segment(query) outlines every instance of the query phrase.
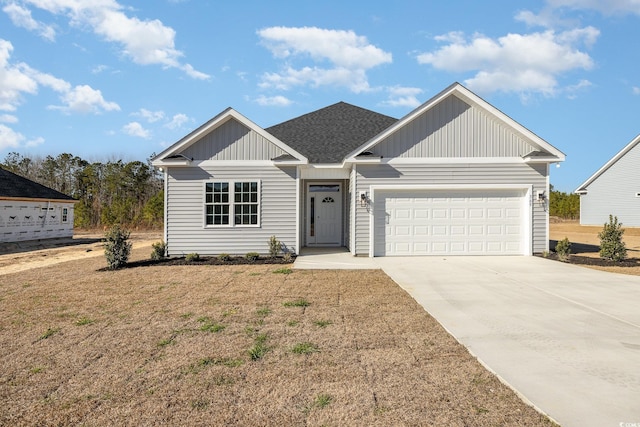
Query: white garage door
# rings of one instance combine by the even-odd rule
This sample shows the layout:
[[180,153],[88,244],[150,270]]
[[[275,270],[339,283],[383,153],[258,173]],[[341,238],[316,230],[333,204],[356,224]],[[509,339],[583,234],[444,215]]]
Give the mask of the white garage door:
[[374,256],[431,255],[521,255],[525,253],[525,211],[527,207],[524,190],[394,190],[376,191],[374,205]]

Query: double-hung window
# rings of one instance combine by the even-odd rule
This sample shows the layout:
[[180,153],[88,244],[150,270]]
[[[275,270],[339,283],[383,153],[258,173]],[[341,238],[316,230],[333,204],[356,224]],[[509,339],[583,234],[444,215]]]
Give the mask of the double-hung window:
[[205,226],[259,226],[260,186],[258,181],[221,181],[219,182],[207,182],[205,185]]

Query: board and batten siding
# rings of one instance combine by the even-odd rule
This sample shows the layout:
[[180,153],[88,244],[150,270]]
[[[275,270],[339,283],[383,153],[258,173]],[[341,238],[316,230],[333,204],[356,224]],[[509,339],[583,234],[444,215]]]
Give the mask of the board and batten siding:
[[[274,234],[288,249],[297,253],[296,242],[296,171],[294,167],[281,168],[262,165],[252,166],[250,161],[246,166],[190,167],[171,167],[167,173],[167,220],[166,240],[169,255],[178,256],[194,252],[203,255],[216,255],[222,253],[237,255],[244,255],[249,252],[268,253],[268,240]],[[205,227],[205,206],[204,201],[205,183],[214,181],[260,181],[260,226],[239,226]]]
[[[482,185],[486,186],[507,184],[520,185],[524,188],[531,186],[533,196],[538,191],[548,192],[546,174],[547,164],[506,163],[484,164],[463,164],[441,163],[439,164],[405,164],[357,165],[355,177],[355,194],[362,192],[370,193],[370,186],[391,186],[396,185],[403,189],[409,186],[447,186]],[[539,253],[548,250],[547,220],[548,216],[545,203],[533,201],[532,227],[531,234],[533,241],[532,252]],[[355,255],[368,256],[370,240],[370,211],[374,206],[362,206],[358,203],[355,208]]]
[[234,119],[231,119],[226,122],[208,134],[199,139],[198,142],[185,149],[180,153],[190,159],[199,160],[270,160],[284,154],[284,151],[261,135]]
[[640,182],[638,170],[640,163],[640,144],[638,144],[620,158],[598,177],[588,185],[586,194],[580,196],[580,224],[585,225],[601,225],[608,223],[610,214],[616,216],[623,226],[640,227]]
[[372,153],[386,158],[489,157],[521,157],[535,150],[524,138],[483,110],[469,105],[455,96],[450,96],[388,137],[371,149]]

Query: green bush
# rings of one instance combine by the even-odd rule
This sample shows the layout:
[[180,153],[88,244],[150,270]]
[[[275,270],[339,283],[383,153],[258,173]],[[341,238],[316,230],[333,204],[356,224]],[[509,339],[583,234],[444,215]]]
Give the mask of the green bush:
[[602,231],[597,235],[600,239],[600,257],[604,259],[619,262],[626,259],[627,253],[626,246],[622,239],[625,230],[622,227],[622,223],[619,223],[617,218],[609,214],[609,223],[605,223]]
[[160,241],[152,244],[152,248],[151,259],[154,260],[159,260],[165,257],[166,255],[167,246],[165,242],[164,241]]
[[130,236],[130,232],[121,228],[117,225],[115,225],[106,233],[104,238],[105,242],[105,255],[109,269],[117,269],[123,267],[127,262],[131,251],[132,245],[128,240]]
[[218,260],[225,262],[230,260],[231,258],[229,254],[225,253],[222,253],[217,256]]
[[198,261],[200,258],[199,254],[197,253],[190,253],[186,255],[185,260],[185,261],[190,262]]
[[555,250],[557,254],[560,261],[564,262],[568,261],[571,251],[571,244],[567,237],[566,237],[562,240],[557,242]]
[[245,255],[245,258],[250,261],[254,261],[258,259],[259,259],[259,253],[255,252],[250,252]]

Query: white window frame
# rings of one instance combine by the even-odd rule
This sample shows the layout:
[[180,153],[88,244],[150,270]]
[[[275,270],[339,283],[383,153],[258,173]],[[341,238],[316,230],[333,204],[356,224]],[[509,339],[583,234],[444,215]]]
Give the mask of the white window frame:
[[68,217],[69,209],[66,207],[62,207],[61,210],[61,223],[65,224],[68,223]]
[[[261,193],[262,190],[261,181],[256,179],[228,180],[221,179],[219,180],[206,181],[203,186],[203,224],[204,228],[257,228],[261,227],[261,206],[262,202]],[[236,218],[235,210],[236,206],[245,204],[246,202],[235,202],[235,184],[257,183],[257,200],[255,204],[257,204],[257,224],[236,224],[235,216]],[[207,224],[207,206],[214,206],[217,205],[229,205],[229,224]],[[224,184],[228,184],[228,203],[221,203],[207,202],[207,184]],[[254,204],[252,201],[247,204]]]

